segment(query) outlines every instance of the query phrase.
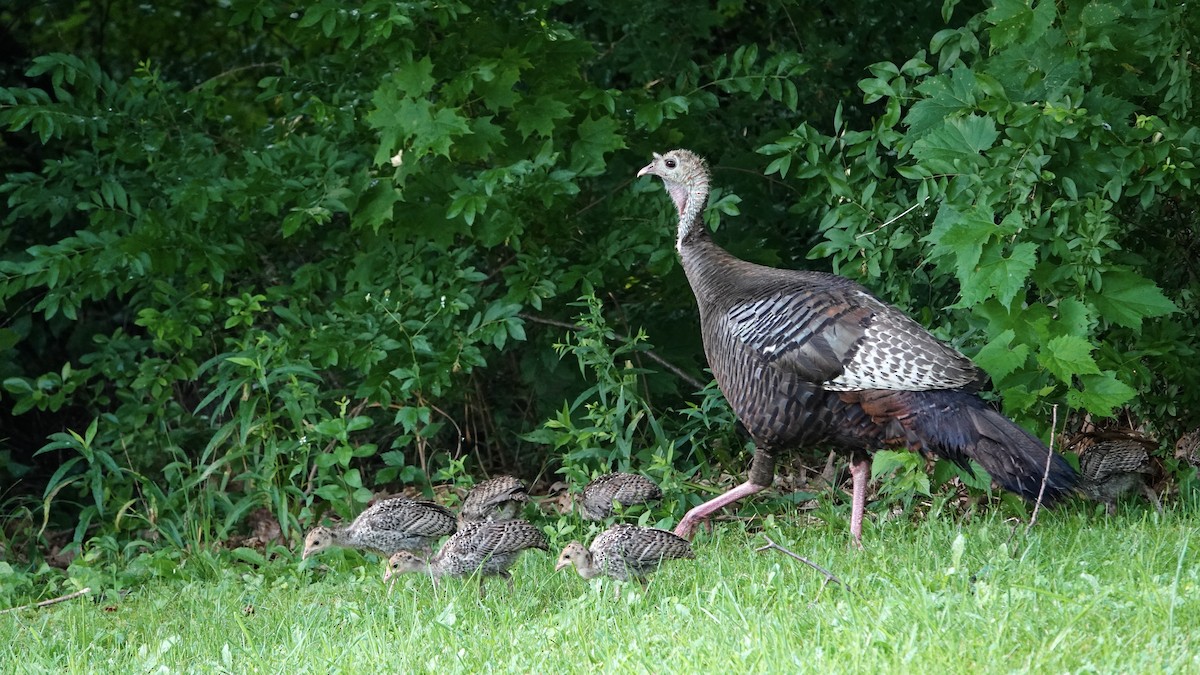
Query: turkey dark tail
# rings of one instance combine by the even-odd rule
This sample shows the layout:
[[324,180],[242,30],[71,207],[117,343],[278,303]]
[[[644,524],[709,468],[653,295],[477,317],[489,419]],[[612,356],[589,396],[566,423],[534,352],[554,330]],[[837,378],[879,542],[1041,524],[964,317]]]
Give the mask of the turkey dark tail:
[[1070,495],[1079,478],[1073,467],[1057,452],[1051,457],[1047,474],[1047,456],[1050,451],[1041,441],[972,394],[954,391],[931,391],[927,392],[913,392],[913,404],[902,424],[923,442],[925,448],[962,466],[968,466],[967,460],[973,460],[985,469],[1000,486],[1031,501],[1037,500],[1045,476],[1045,489],[1041,496],[1043,504],[1051,504]]

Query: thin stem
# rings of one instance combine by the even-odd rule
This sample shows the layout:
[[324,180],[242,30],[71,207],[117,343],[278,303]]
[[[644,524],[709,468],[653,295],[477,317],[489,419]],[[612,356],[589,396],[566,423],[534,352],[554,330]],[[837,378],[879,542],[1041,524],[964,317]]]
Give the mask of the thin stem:
[[282,65],[278,62],[266,62],[262,63],[253,63],[235,67],[222,72],[194,86],[189,92],[197,91],[211,83],[224,78],[228,77],[246,70],[265,68],[278,68],[282,69]]
[[799,555],[780,545],[767,536],[763,535],[768,544],[754,550],[758,552],[771,549],[777,550],[792,558],[809,566],[821,573],[825,578],[825,582],[822,587],[832,582],[838,584],[847,590],[852,592],[849,586],[834,574],[818,564],[811,561],[804,557]]
[[875,229],[870,232],[860,233],[855,237],[858,238],[866,236],[871,236],[895,222],[923,204],[923,202],[919,202],[914,204],[904,211],[888,220]]
[[1042,502],[1046,485],[1048,480],[1054,449],[1055,438],[1057,431],[1057,412],[1058,404],[1052,406],[1052,424],[1051,437],[1046,460],[1044,472],[1036,501],[1032,512],[1030,521],[1025,530],[1026,537],[1036,522]]
[[62,596],[39,602],[2,610],[0,610],[0,614],[15,612],[20,610],[34,608],[38,609],[53,605],[62,602],[74,599],[90,593],[92,588],[86,587],[78,591]]
[[[702,390],[706,385],[696,378],[690,375],[677,366],[669,362],[651,350],[646,350],[637,352],[653,360],[698,390]],[[580,326],[562,321],[540,317],[526,313],[518,313],[519,317],[525,320],[575,331],[582,330]],[[632,341],[631,337],[614,331],[615,336],[624,341]]]

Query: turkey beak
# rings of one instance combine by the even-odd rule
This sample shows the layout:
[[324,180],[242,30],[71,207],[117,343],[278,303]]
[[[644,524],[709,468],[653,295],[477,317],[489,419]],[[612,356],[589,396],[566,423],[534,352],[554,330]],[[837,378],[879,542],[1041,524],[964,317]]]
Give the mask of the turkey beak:
[[663,157],[658,153],[656,152],[652,153],[654,160],[649,164],[641,169],[636,175],[637,177],[641,177],[645,175],[657,175],[655,169],[655,163]]
[[560,559],[557,563],[555,567],[555,572],[557,572],[571,564],[570,559]]

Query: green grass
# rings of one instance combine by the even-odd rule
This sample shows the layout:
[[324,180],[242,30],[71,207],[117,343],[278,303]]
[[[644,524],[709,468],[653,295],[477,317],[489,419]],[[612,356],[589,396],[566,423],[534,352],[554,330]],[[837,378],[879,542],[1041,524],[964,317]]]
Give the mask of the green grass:
[[729,523],[697,538],[697,560],[667,564],[644,593],[634,583],[624,586],[615,600],[611,583],[587,583],[572,572],[552,573],[553,557],[537,552],[525,554],[515,569],[517,589],[511,596],[497,580],[481,603],[474,581],[447,580],[436,593],[426,577],[404,576],[389,596],[380,579],[381,563],[331,562],[336,569],[326,572],[295,564],[212,566],[213,559],[186,561],[179,580],[150,582],[122,597],[82,600],[0,616],[0,659],[4,672],[68,671],[321,672],[342,669],[363,672],[579,672],[1020,672],[1200,672],[1200,645],[1193,635],[1200,624],[1200,540],[1194,515],[1129,508],[1111,519],[1082,508],[1044,515],[1028,537],[993,513],[959,524],[944,518],[914,523],[907,519],[867,523],[864,552],[852,550],[842,527],[766,520],[765,527],[783,544],[830,569],[852,588],[823,587],[820,574],[776,552],[754,553],[762,538]]

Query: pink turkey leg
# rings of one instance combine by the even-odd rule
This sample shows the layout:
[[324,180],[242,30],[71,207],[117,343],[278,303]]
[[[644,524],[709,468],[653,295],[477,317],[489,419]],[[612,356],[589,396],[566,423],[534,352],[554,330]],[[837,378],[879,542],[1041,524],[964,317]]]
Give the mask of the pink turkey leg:
[[727,505],[766,489],[768,486],[747,481],[716,498],[693,508],[685,516],[673,531],[676,535],[690,540],[695,527],[702,521],[708,518],[711,514]]
[[857,547],[862,550],[861,532],[865,508],[865,496],[867,481],[870,473],[871,463],[869,459],[856,457],[851,460],[850,469],[852,476],[852,509],[850,527],[852,536]]

